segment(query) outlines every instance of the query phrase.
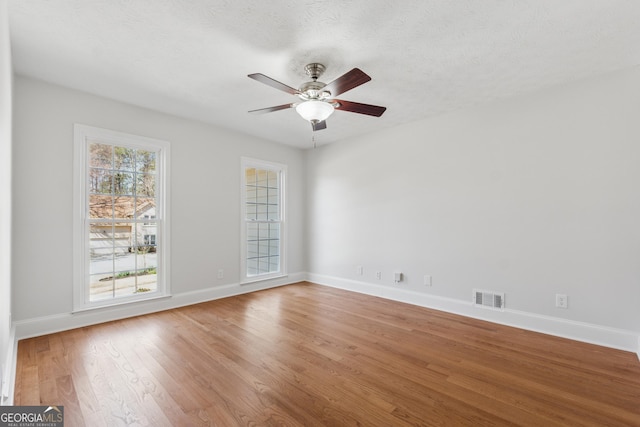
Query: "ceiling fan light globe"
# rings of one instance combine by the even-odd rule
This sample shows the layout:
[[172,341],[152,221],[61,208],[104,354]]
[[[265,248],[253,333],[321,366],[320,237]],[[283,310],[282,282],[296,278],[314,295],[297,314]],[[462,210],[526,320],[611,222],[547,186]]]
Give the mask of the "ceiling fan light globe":
[[323,101],[313,100],[309,100],[301,103],[296,106],[296,110],[301,117],[308,121],[314,121],[320,122],[325,120],[332,114],[334,110],[334,106],[331,104]]

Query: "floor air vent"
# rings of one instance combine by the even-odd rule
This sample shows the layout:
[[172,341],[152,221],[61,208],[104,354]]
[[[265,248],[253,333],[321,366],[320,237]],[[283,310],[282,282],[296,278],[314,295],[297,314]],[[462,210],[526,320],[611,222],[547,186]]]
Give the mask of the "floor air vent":
[[498,292],[474,289],[474,305],[477,307],[488,308],[492,309],[503,310],[505,301],[504,294]]

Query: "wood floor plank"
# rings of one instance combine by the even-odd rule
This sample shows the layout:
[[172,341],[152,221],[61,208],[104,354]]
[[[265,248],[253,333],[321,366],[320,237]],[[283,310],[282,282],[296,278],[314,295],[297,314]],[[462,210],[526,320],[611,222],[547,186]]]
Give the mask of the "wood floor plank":
[[16,392],[14,398],[14,402],[31,402],[27,405],[40,405],[41,398],[40,389],[40,382],[38,376],[38,368],[36,364],[35,366],[23,366],[18,369],[20,376],[20,387]]
[[559,338],[304,282],[278,288],[19,341],[14,402],[18,405],[64,404],[66,426],[435,426],[640,426],[640,363],[635,354]]

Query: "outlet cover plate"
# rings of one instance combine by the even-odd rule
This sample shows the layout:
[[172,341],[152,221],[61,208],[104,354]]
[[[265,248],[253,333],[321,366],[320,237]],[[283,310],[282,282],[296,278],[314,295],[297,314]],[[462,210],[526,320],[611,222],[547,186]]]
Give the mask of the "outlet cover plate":
[[556,294],[556,307],[559,308],[567,309],[568,307],[568,296],[565,294]]

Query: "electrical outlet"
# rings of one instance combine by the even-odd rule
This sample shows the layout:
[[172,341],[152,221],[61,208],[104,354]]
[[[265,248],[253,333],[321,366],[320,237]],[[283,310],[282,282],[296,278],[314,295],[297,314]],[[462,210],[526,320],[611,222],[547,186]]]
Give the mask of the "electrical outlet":
[[217,278],[220,279],[224,278],[224,271],[223,269],[219,269],[217,274]]
[[376,277],[379,281],[381,278],[381,273],[382,272],[378,271],[376,273]]
[[425,275],[423,279],[423,282],[424,286],[432,286],[432,277],[429,275]]
[[363,274],[363,266],[359,265],[356,268],[356,274],[362,276]]
[[565,294],[556,294],[556,307],[565,309],[568,308],[568,296]]

